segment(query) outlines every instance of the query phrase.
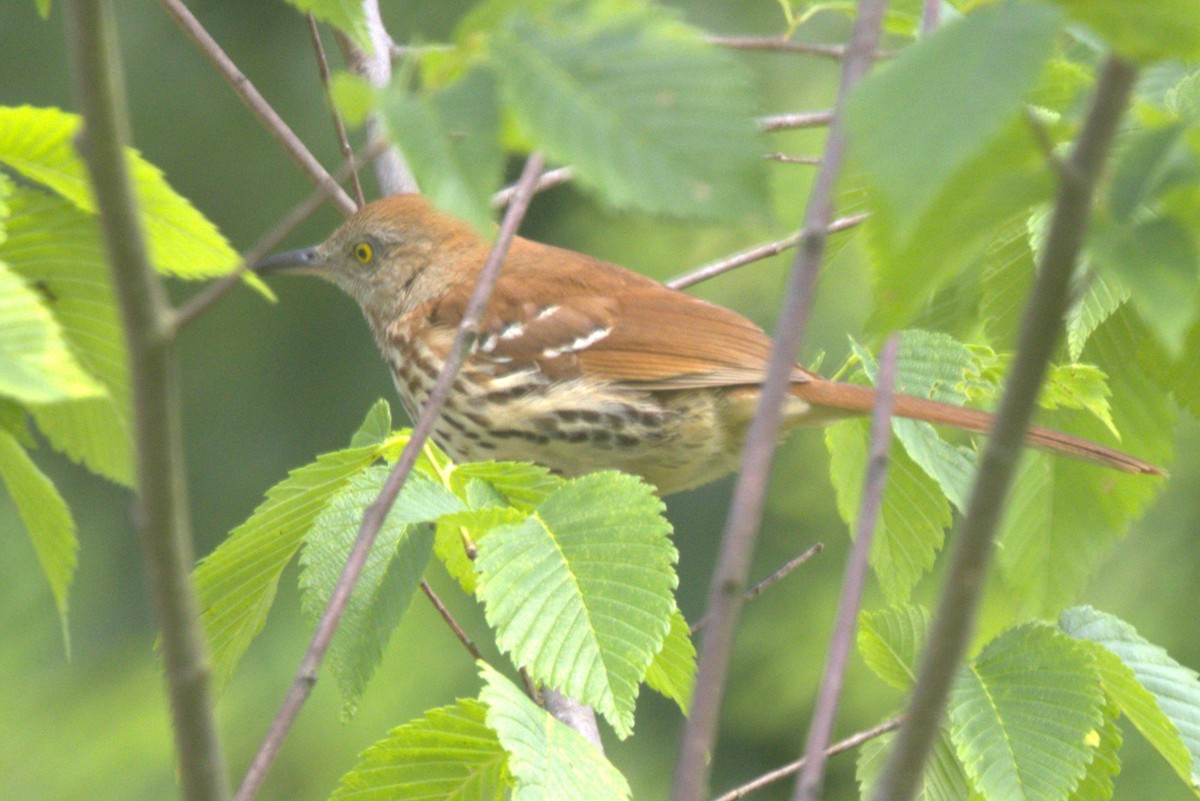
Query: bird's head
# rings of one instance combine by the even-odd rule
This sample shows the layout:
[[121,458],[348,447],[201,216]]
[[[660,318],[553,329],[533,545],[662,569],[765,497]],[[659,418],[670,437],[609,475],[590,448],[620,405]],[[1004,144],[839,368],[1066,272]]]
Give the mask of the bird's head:
[[483,265],[488,246],[468,224],[433,208],[421,195],[406,194],[387,197],[373,202],[358,210],[318,246],[275,254],[260,261],[253,269],[260,274],[288,273],[314,275],[334,283],[358,302],[369,321],[379,329],[441,293],[458,280],[468,280]]

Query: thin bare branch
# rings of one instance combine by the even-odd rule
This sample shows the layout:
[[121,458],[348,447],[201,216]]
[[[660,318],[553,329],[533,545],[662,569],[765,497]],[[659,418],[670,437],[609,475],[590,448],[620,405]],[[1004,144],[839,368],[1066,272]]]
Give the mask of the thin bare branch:
[[357,205],[360,209],[366,202],[358,175],[354,155],[343,120],[334,103],[331,92],[330,73],[328,62],[316,19],[310,11],[306,16],[319,74],[327,104],[330,110],[335,131],[351,183]]
[[311,691],[329,645],[376,537],[418,458],[463,363],[467,341],[477,336],[480,317],[493,288],[501,266],[531,199],[535,182],[542,169],[543,158],[536,152],[527,159],[518,184],[519,188],[503,218],[498,235],[467,305],[454,341],[426,402],[414,423],[409,439],[376,499],[366,509],[357,538],[283,704],[262,743],[235,797],[236,801],[250,801],[256,794],[285,738]]
[[940,25],[941,9],[942,0],[924,0],[921,20],[920,31],[922,35],[927,35],[933,32]]
[[418,57],[424,53],[429,52],[446,52],[455,50],[455,46],[448,44],[429,44],[416,46],[410,45],[400,45],[393,42],[389,49],[389,56],[394,64],[407,58],[412,57]]
[[791,272],[758,409],[751,424],[743,451],[742,468],[736,485],[708,595],[708,614],[712,617],[704,635],[690,713],[685,726],[674,775],[671,801],[700,801],[708,795],[710,758],[716,738],[717,722],[742,595],[756,543],[774,448],[779,434],[782,404],[788,391],[796,354],[808,322],[818,273],[823,258],[832,211],[834,188],[843,162],[846,143],[841,114],[850,90],[869,71],[879,38],[886,0],[860,0],[849,47],[843,62],[843,72],[823,158],[805,211],[803,247],[799,250]]
[[805,764],[792,795],[795,801],[817,801],[821,794],[825,775],[826,751],[832,734],[854,636],[868,569],[868,560],[885,488],[891,438],[891,420],[899,340],[894,334],[886,343],[880,357],[875,401],[871,424],[868,466],[852,550],[848,560],[830,649],[812,717],[805,753]]
[[422,579],[419,586],[442,618],[450,628],[460,642],[475,660],[482,660],[483,656],[473,641],[466,633],[426,580]]
[[732,49],[762,51],[799,53],[837,60],[841,60],[845,56],[846,45],[814,43],[793,40],[783,37],[709,36],[706,40],[711,44]]
[[[824,548],[823,544],[818,542],[799,555],[790,560],[766,578],[754,585],[743,594],[743,602],[751,600],[761,595],[763,591],[789,575],[796,569],[810,560],[821,552]],[[690,634],[695,635],[707,625],[710,618],[706,615],[690,626]]]
[[[667,281],[667,286],[677,289],[682,289],[753,262],[776,255],[797,246],[804,238],[804,232],[799,232],[786,238],[763,244],[700,267]],[[825,229],[826,234],[832,234],[857,226],[867,219],[867,214],[858,214],[837,219]]]
[[[807,762],[805,757],[771,771],[716,798],[715,801],[738,801],[753,792],[799,772]],[[877,726],[846,738],[827,749],[823,754],[827,757],[833,756],[856,747],[896,729],[901,725],[901,717],[895,717]]]
[[159,0],[164,7],[243,101],[300,168],[316,184],[326,186],[327,194],[344,214],[351,214],[356,209],[353,200],[337,183],[222,49],[181,0]]
[[768,160],[782,163],[804,165],[819,166],[821,162],[821,158],[817,156],[795,156],[782,153],[770,153],[765,156]]
[[834,112],[830,109],[821,111],[794,113],[764,116],[757,119],[759,130],[763,132],[772,132],[823,127],[830,125],[833,119]]
[[[566,183],[574,179],[574,174],[570,167],[563,167],[547,171],[540,176],[534,192],[541,192]],[[493,207],[500,208],[506,205],[511,199],[515,190],[515,186],[510,186],[495,193],[492,198]]]
[[[393,43],[382,21],[377,0],[359,0],[362,4],[373,49],[369,54],[342,33],[335,31],[335,37],[344,55],[347,67],[381,90],[390,84],[392,73],[391,50]],[[386,195],[419,191],[415,177],[399,148],[393,145],[376,151],[372,164],[381,192]],[[386,127],[380,115],[376,112],[368,115],[365,122],[366,141],[369,147],[387,140]]]
[[183,798],[189,801],[222,801],[229,796],[228,782],[213,709],[208,658],[191,571],[193,560],[174,355],[168,331],[170,310],[160,278],[150,266],[126,158],[128,122],[114,14],[111,2],[100,0],[71,0],[64,4],[73,88],[85,122],[76,143],[87,166],[105,238],[114,287],[120,306],[127,348],[134,415],[137,490],[134,517],[147,584],[161,636],[163,662]]
[[982,455],[967,510],[957,536],[954,551],[905,721],[895,740],[873,797],[879,801],[911,801],[945,709],[949,689],[971,636],[993,549],[993,540],[1051,354],[1062,337],[1071,281],[1090,217],[1093,193],[1123,112],[1127,107],[1137,73],[1135,66],[1110,55],[1100,69],[1092,105],[1067,162],[1068,169],[1061,173],[1055,205],[1033,288],[1022,321],[1017,351],[993,426]]

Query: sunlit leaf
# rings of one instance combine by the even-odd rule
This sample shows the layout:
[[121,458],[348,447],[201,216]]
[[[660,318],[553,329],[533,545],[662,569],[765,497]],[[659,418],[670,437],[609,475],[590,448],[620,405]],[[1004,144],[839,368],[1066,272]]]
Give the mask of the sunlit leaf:
[[1065,610],[1058,625],[1067,634],[1085,643],[1096,660],[1105,691],[1127,717],[1188,785],[1194,788],[1200,787],[1200,681],[1195,671],[1179,664],[1160,647],[1145,640],[1127,623],[1109,614],[1084,606]]
[[929,613],[924,607],[911,605],[889,607],[874,611],[864,611],[860,616],[857,638],[858,649],[864,660],[876,675],[890,685],[899,689],[909,689],[915,681],[919,658],[924,646],[929,624]]
[[492,64],[502,82],[515,119],[530,143],[554,160],[571,165],[581,184],[595,190],[616,207],[694,217],[737,219],[766,210],[764,147],[752,123],[754,90],[746,70],[729,54],[704,42],[702,35],[664,10],[646,3],[565,4],[543,14],[524,10],[512,15],[492,43]]
[[1047,625],[1029,624],[1010,630],[992,642],[959,674],[948,705],[952,740],[972,782],[987,799],[1023,801],[1061,801],[1082,780],[1093,756],[1087,740],[1103,723],[1104,696],[1093,660],[1085,649]]
[[74,521],[69,508],[54,485],[29,457],[25,450],[7,430],[0,428],[0,476],[28,532],[44,576],[50,587],[60,619],[65,643],[69,653],[68,594],[76,568],[78,545]]
[[673,567],[678,555],[669,538],[670,526],[661,513],[663,507],[650,486],[633,477],[608,470],[569,481],[537,507],[524,523],[495,528],[479,544],[475,565],[479,579],[477,594],[485,605],[487,620],[497,631],[497,644],[535,679],[597,709],[623,738],[631,732],[635,701],[640,683],[667,635],[675,603],[672,592],[677,582]]
[[511,801],[626,801],[631,795],[623,775],[612,766],[601,752],[581,735],[536,705],[510,681],[485,663],[480,662],[480,671],[485,683],[479,698],[488,707],[485,720],[509,755],[508,768],[516,782]]
[[685,714],[688,710],[697,667],[695,646],[692,641],[688,624],[677,609],[671,617],[670,629],[663,643],[662,649],[656,654],[645,674],[645,681],[648,686],[676,703]]
[[486,725],[487,707],[472,699],[461,699],[453,705],[429,710],[420,718],[393,729],[387,737],[373,744],[362,754],[354,768],[342,778],[330,801],[407,801],[443,799],[447,801],[502,801],[511,782],[507,768],[508,756],[494,731]]

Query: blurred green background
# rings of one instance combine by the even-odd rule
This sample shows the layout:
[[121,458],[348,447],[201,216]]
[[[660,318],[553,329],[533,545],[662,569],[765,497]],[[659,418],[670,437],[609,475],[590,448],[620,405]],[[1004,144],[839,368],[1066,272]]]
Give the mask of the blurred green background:
[[[16,513],[0,494],[0,799],[162,799],[176,796],[164,699],[153,653],[154,630],[130,522],[130,496],[43,447],[36,456],[73,506],[82,547],[71,603],[72,656],[66,660],[52,602]],[[243,289],[230,295],[184,333],[179,354],[190,490],[198,555],[206,553],[251,512],[269,486],[319,453],[343,447],[373,400],[395,396],[355,305],[330,286],[307,280],[280,280],[276,306]],[[725,706],[713,787],[721,791],[798,755],[825,653],[847,546],[846,529],[835,513],[821,435],[802,432],[781,450],[754,576],[764,576],[817,540],[826,543],[824,554],[746,608]],[[135,145],[242,250],[309,192],[310,186],[156,3],[122,1],[119,20]],[[417,600],[396,635],[354,721],[343,726],[334,684],[321,681],[266,784],[262,799],[324,799],[364,747],[426,709],[478,693],[475,667],[427,603]],[[1081,600],[1116,613],[1187,665],[1200,665],[1200,560],[1195,559],[1200,427],[1185,422],[1170,490],[1116,550]],[[703,228],[611,213],[568,186],[537,199],[524,232],[535,238],[585,251],[661,278],[794,229],[802,209],[811,168],[776,164],[773,179],[777,220],[771,231]],[[336,144],[320,92],[305,23],[289,6],[266,0],[208,0],[189,4],[197,16],[325,164],[337,165]],[[289,574],[266,630],[254,644],[218,707],[232,773],[240,777],[285,691],[309,637]],[[2,0],[0,9],[0,104],[72,107],[60,8],[41,21],[31,0]],[[827,266],[804,356],[840,365],[865,313],[868,282],[858,245],[849,239]],[[728,481],[668,502],[682,556],[680,602],[690,619],[699,617],[730,486]],[[639,799],[663,798],[669,782],[681,716],[672,706],[648,691],[640,701],[637,732],[629,742],[609,742],[611,759],[628,775]],[[763,113],[825,108],[831,103],[837,65],[806,57],[746,54],[759,80]],[[784,256],[709,282],[695,291],[771,326],[788,261]],[[685,18],[715,33],[774,34],[784,26],[776,0],[679,0]],[[1192,797],[1127,726],[1117,799]],[[454,0],[384,2],[385,16],[396,41],[439,41],[470,3]],[[855,657],[838,723],[839,736],[874,724],[896,711],[901,698],[872,677]],[[430,578],[479,643],[489,640],[481,615],[435,567]],[[854,798],[853,755],[832,759],[828,798]],[[319,241],[339,219],[326,207],[288,240],[295,246]],[[769,147],[797,154],[817,154],[821,132],[779,135]],[[811,38],[840,42],[848,23],[826,14],[803,30]],[[754,797],[785,798],[790,782]],[[173,296],[184,299],[199,287],[173,285]]]

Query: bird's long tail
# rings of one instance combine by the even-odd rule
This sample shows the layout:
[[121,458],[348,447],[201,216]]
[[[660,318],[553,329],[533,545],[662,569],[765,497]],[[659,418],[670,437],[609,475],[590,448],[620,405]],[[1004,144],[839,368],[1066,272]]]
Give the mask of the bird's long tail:
[[[1031,426],[1026,435],[1028,445],[1134,474],[1166,475],[1162,469],[1141,459],[1085,439],[1040,426]],[[813,422],[822,422],[844,416],[870,413],[875,404],[875,390],[871,387],[826,380],[819,378],[794,384],[790,393],[814,407],[808,418]],[[994,416],[986,412],[898,393],[895,398],[893,414],[899,417],[954,427],[975,433],[988,433],[993,425]]]

